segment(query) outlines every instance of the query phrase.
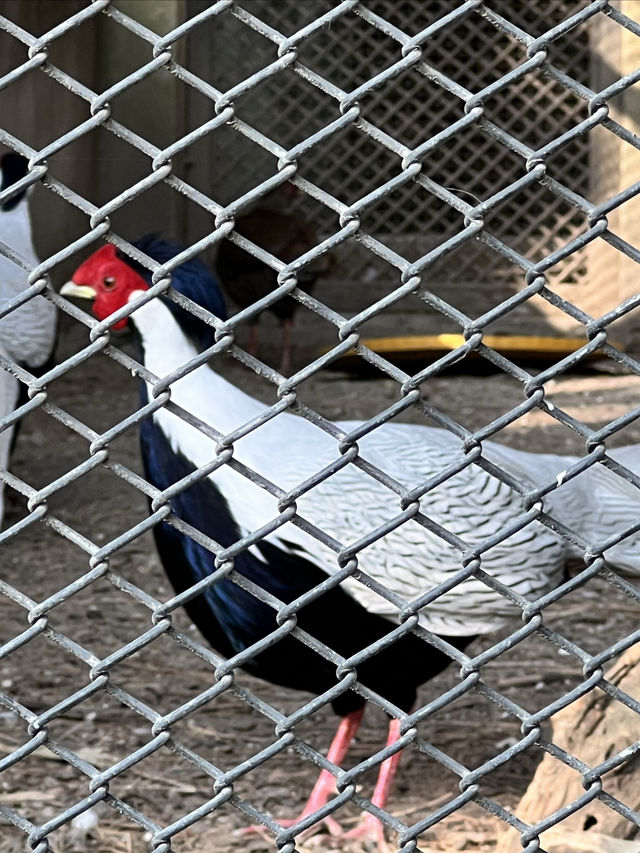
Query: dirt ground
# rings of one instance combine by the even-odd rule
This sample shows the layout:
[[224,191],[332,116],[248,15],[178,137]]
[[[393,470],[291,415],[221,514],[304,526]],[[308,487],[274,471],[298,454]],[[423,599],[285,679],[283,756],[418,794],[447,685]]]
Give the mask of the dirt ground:
[[[48,624],[100,660],[151,628],[148,608],[111,582],[116,575],[161,599],[172,595],[155,554],[149,533],[114,554],[109,574],[54,608]],[[211,781],[204,772],[164,747],[112,780],[109,792],[161,827],[170,825],[212,799]],[[102,691],[61,713],[47,727],[50,736],[102,771],[150,741],[148,720],[120,703],[114,691]],[[162,714],[176,708],[212,684],[210,665],[164,635],[112,667],[110,682]],[[226,771],[274,741],[273,722],[227,691],[174,726],[174,736],[208,762]],[[51,514],[97,544],[109,542],[147,514],[144,495],[100,467],[76,479],[48,500]],[[87,664],[42,634],[12,651],[0,662],[0,692],[38,715],[87,684]],[[518,721],[472,690],[419,726],[422,737],[471,770],[519,738]],[[2,581],[37,602],[88,571],[88,554],[49,527],[35,523],[1,546]],[[39,826],[89,794],[88,778],[42,745],[1,774],[0,803]],[[544,707],[581,680],[576,661],[534,636],[483,669],[483,680],[531,712]],[[100,353],[55,382],[50,391],[51,402],[100,433],[136,410],[136,380]],[[595,581],[548,610],[546,622],[594,653],[637,628],[638,610],[603,581]],[[88,458],[87,440],[38,410],[26,418],[14,453],[12,472],[38,489]],[[520,386],[507,376],[457,374],[429,381],[429,401],[469,427],[484,425],[523,399]],[[297,815],[317,776],[315,766],[291,748],[236,781],[236,795],[279,819]],[[596,428],[634,407],[638,377],[591,371],[554,380],[547,389],[553,403]],[[137,853],[148,850],[153,826],[141,825],[101,802],[87,816],[50,831],[49,842],[55,853]],[[416,749],[406,749],[389,805],[391,813],[410,826],[458,795],[457,776]],[[304,384],[300,396],[332,419],[369,416],[398,397],[394,382],[325,371]],[[246,850],[254,853],[276,849],[268,834],[238,834],[251,820],[228,802],[177,834],[171,848],[177,852]],[[491,851],[503,823],[472,802],[421,835],[418,848],[423,851]],[[578,437],[537,410],[502,430],[500,441],[530,450],[579,451]],[[514,809],[542,754],[534,747],[481,781],[481,795]],[[283,713],[291,713],[311,697],[272,686],[240,673],[235,681]],[[382,713],[371,708],[346,765],[357,763],[383,746],[387,721]],[[30,739],[24,719],[6,704],[0,710],[0,761]],[[330,709],[323,709],[295,729],[298,737],[325,752],[337,722]],[[5,643],[28,628],[25,606],[0,594],[0,643]],[[113,442],[109,458],[139,471],[136,428]],[[11,825],[0,810],[0,836],[2,853],[19,853],[30,849],[24,829]],[[66,320],[58,355],[60,361],[86,344],[86,331]],[[459,681],[453,665],[440,677],[422,687],[419,701],[426,703]],[[227,374],[257,396],[266,388],[241,365],[226,364]],[[5,528],[25,517],[25,499],[12,493]],[[322,833],[297,846],[300,851],[331,849],[330,837]],[[640,442],[640,424],[625,427],[614,443]],[[356,823],[358,810],[348,805],[336,815],[345,828]],[[177,613],[174,626],[196,639],[195,631],[183,613]],[[468,653],[477,653],[500,639],[496,634],[476,641]],[[123,338],[122,347],[133,353],[131,339]]]

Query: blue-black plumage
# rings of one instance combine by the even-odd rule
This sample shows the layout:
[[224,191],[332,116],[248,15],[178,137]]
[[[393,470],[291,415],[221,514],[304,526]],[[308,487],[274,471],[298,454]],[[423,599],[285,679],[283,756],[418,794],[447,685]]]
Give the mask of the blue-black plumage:
[[[230,656],[251,646],[278,628],[275,611],[231,580],[223,579],[210,586],[204,594],[186,604],[187,612],[209,642],[221,653]],[[334,587],[297,613],[298,626],[344,657],[349,657],[386,635],[392,627],[384,617],[371,613],[339,587]],[[407,711],[414,702],[416,686],[445,668],[451,660],[411,634],[407,634],[388,649],[374,656],[358,667],[359,680]],[[285,603],[289,603],[326,580],[328,575],[299,554],[264,542],[257,546],[258,554],[246,550],[235,557],[234,567],[236,571]],[[319,694],[337,685],[336,666],[289,635],[245,663],[244,668],[255,675],[276,684]],[[206,477],[171,499],[172,512],[224,547],[230,547],[242,537],[223,496]],[[212,553],[167,523],[161,523],[154,528],[156,544],[165,570],[177,592],[182,592],[215,571]],[[172,449],[166,437],[152,419],[146,419],[141,426],[141,444],[146,476],[160,490],[193,473],[194,465]],[[365,702],[359,694],[348,690],[333,702],[334,710],[342,715],[362,707]],[[467,639],[454,640],[461,647]]]

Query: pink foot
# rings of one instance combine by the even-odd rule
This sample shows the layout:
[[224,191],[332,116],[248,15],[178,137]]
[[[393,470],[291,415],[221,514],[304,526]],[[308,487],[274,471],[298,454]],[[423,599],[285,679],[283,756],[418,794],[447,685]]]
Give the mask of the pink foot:
[[[298,823],[326,805],[330,797],[335,791],[335,777],[326,770],[322,770],[311,794],[301,814],[295,819],[282,819],[277,822],[285,829]],[[328,753],[327,758],[334,763],[340,765],[360,724],[364,707],[346,715],[341,721]],[[310,837],[319,831],[324,825],[332,837],[340,837],[345,836],[342,828],[330,814],[310,826],[296,837],[300,839]],[[257,833],[266,836],[266,829],[261,826],[253,826],[239,830],[239,834]]]
[[[341,826],[332,817],[328,816],[314,824],[296,836],[297,841],[309,838],[325,828],[332,837],[344,837],[344,832]],[[236,831],[237,835],[246,835],[255,834],[263,836],[272,842],[273,838],[268,832],[265,826],[258,825],[253,825]],[[299,822],[300,819],[279,819],[278,823],[285,829]]]
[[346,833],[343,837],[346,840],[355,840],[369,842],[375,845],[376,849],[385,850],[387,846],[384,834],[384,830],[383,826],[379,820],[367,812],[355,828]]
[[[315,834],[325,827],[331,836],[340,837],[344,837],[344,831],[338,822],[330,816],[326,816],[295,837],[300,840],[308,838]],[[300,818],[296,820],[277,820],[285,829],[299,822]]]
[[[347,841],[359,841],[365,849],[369,849],[378,853],[386,853],[391,850],[384,837],[384,825],[372,814],[367,811],[355,828],[345,833],[335,819],[330,815],[320,819],[295,837],[300,840],[310,837],[325,826],[331,837],[331,846],[336,847]],[[335,777],[326,770],[322,770],[307,804],[298,818],[294,820],[287,819],[277,821],[284,828],[288,828],[307,818],[326,805],[335,788]],[[348,747],[358,728],[362,716],[363,708],[347,715],[341,722],[327,757],[334,763],[340,765]],[[372,804],[384,809],[401,754],[399,750],[383,761],[380,767],[378,778],[371,800]],[[397,742],[400,736],[400,720],[392,719],[389,725],[389,730],[386,747],[391,746]],[[256,832],[266,835],[264,827],[251,827],[241,832]]]

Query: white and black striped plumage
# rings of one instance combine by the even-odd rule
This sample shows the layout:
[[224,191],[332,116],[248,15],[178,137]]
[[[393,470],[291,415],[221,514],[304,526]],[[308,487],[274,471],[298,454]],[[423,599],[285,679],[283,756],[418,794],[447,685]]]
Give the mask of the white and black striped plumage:
[[[464,567],[462,551],[411,519],[358,552],[360,570],[408,602],[452,579]],[[474,464],[427,492],[420,500],[421,512],[473,549],[524,516],[522,496]],[[288,493],[341,456],[337,441],[299,415],[283,412],[233,443],[233,457]],[[350,546],[400,513],[399,497],[351,463],[296,499],[297,512],[342,546]],[[171,501],[174,513],[226,547],[279,516],[276,498],[225,464]],[[284,602],[292,601],[340,569],[335,552],[289,521],[234,558],[236,570]],[[398,608],[357,579],[349,579],[297,613],[298,625],[346,658],[385,636],[398,622]],[[620,528],[636,521],[640,504],[635,487],[598,465],[544,497],[544,509],[593,546]],[[561,584],[567,559],[581,555],[569,542],[535,520],[481,554],[481,570],[530,601]],[[444,430],[389,422],[358,440],[360,455],[409,490],[420,485],[462,457],[461,441]],[[273,610],[225,578],[187,605],[190,615],[211,643],[227,656],[244,650],[278,627]],[[496,629],[521,610],[481,580],[471,576],[425,606],[419,615],[423,625],[462,649],[474,635]],[[215,459],[215,442],[163,407],[142,423],[141,442],[147,478],[162,490]],[[167,301],[155,299],[137,308],[131,318],[140,341],[145,366],[159,378],[172,373],[213,342],[213,328],[189,319],[189,334],[182,330],[186,313]],[[450,659],[410,633],[356,668],[360,681],[406,711],[413,705],[418,685],[442,670]],[[171,401],[225,435],[260,416],[266,407],[205,365],[171,384]],[[94,299],[94,312],[102,320],[148,287],[149,276],[109,246],[85,261],[62,292]],[[246,669],[277,683],[321,693],[338,683],[334,666],[290,636],[245,662]],[[163,523],[154,529],[164,567],[179,592],[214,572],[213,555]],[[559,479],[578,460],[574,457],[524,452],[483,441],[483,456],[531,488]],[[216,282],[203,266],[191,261],[173,272],[173,287],[221,317],[223,310]],[[637,538],[610,548],[606,555],[614,565],[636,574],[640,568],[640,544]],[[137,247],[161,263],[179,251],[159,241],[144,240]],[[339,714],[352,714],[365,700],[349,691],[332,702]],[[631,468],[635,467],[636,447],[611,452]],[[337,424],[347,433],[358,426],[354,421]],[[143,399],[149,399],[150,388],[143,386]]]
[[[22,305],[0,318],[0,352],[6,357],[32,371],[42,367],[47,364],[51,357],[56,335],[56,307],[43,296],[35,296]],[[29,270],[37,266],[39,262],[34,248],[27,196],[27,192],[23,190],[0,205],[0,243],[7,247],[24,260],[29,269],[25,270],[0,252],[0,307],[12,300],[29,286],[28,278]],[[13,411],[19,401],[21,385],[7,370],[0,370],[0,420]],[[0,189],[4,191],[27,174],[27,160],[18,154],[8,153],[0,159],[1,184]],[[0,433],[0,467],[7,468],[14,428],[9,427]],[[3,517],[3,488],[0,480],[0,525]]]
[[[474,464],[426,494],[421,500],[421,512],[472,547],[524,516],[521,496]],[[337,442],[304,418],[283,412],[234,444],[234,458],[288,492],[339,457]],[[409,602],[461,570],[461,552],[415,521],[408,521],[358,554],[361,569]],[[296,501],[300,515],[346,546],[356,541],[400,512],[399,498],[354,465],[348,465]],[[624,525],[635,522],[640,504],[637,489],[602,467],[595,467],[545,498],[544,508],[594,545]],[[405,424],[385,424],[358,441],[361,456],[411,490],[462,458],[461,442],[445,430]],[[560,582],[568,558],[581,556],[568,542],[535,521],[482,555],[482,569],[529,600],[542,595]],[[513,604],[478,580],[469,579],[430,604],[423,613],[424,624],[438,634],[467,635],[495,630],[507,617],[516,615]],[[226,435],[261,414],[266,407],[205,367],[171,385],[172,400]],[[209,477],[227,501],[232,516],[243,534],[260,528],[279,515],[275,498],[225,465]],[[147,368],[162,377],[197,354],[187,337],[175,335],[172,349],[153,331],[167,326],[165,306],[158,300],[138,310],[134,320],[142,338]],[[530,488],[554,480],[578,460],[574,457],[527,453],[484,441],[483,454]],[[174,449],[200,468],[212,460],[212,441],[163,408],[153,418]],[[335,554],[290,523],[266,538],[283,551],[301,553],[328,574],[338,570]],[[343,586],[368,610],[393,619],[398,609],[357,581],[346,581]],[[610,550],[612,564],[634,571],[640,568],[640,547],[636,539]],[[611,452],[632,465],[637,451],[633,448]],[[358,422],[337,423],[347,434],[358,426]]]
[[[421,512],[473,548],[524,515],[521,495],[473,464],[421,497]],[[340,456],[336,440],[303,418],[285,411],[234,443],[234,458],[288,492]],[[363,571],[409,601],[461,570],[461,552],[416,522],[408,521],[358,554]],[[298,513],[346,546],[378,527],[400,512],[399,498],[353,464],[346,466],[297,500]],[[544,509],[593,545],[636,520],[640,503],[636,488],[598,464],[544,497]],[[410,490],[462,458],[461,441],[447,431],[418,425],[386,423],[358,441],[361,457],[380,468]],[[567,541],[535,521],[482,555],[482,569],[530,600],[559,583],[567,559],[582,555]],[[171,384],[171,400],[226,435],[264,412],[265,405],[238,389],[206,365]],[[447,635],[477,634],[495,629],[515,608],[480,581],[470,579],[429,605],[422,614],[426,627]],[[141,341],[146,367],[161,378],[196,356],[199,347],[181,328],[177,310],[158,298],[137,309],[132,319]],[[240,535],[254,531],[278,516],[277,499],[227,465],[207,477],[225,502]],[[527,452],[483,441],[483,456],[532,488],[561,477],[578,457]],[[171,450],[196,468],[209,464],[215,452],[212,440],[163,407],[153,414],[154,425],[162,432]],[[338,569],[335,554],[289,522],[264,539],[285,553],[301,555],[329,575]],[[611,548],[606,555],[613,565],[636,575],[640,569],[640,543],[636,536]],[[393,620],[397,609],[356,581],[345,581],[345,589],[370,611]],[[639,456],[636,446],[611,451],[611,455],[633,469]],[[174,287],[190,296],[179,275],[186,266],[174,272]],[[355,421],[336,424],[347,433],[359,426]],[[87,276],[82,266],[73,278],[79,285]],[[125,259],[114,256],[114,264],[126,267]],[[154,243],[140,245],[153,256]],[[147,286],[137,271],[139,291]],[[215,293],[216,307],[220,314],[220,296]]]

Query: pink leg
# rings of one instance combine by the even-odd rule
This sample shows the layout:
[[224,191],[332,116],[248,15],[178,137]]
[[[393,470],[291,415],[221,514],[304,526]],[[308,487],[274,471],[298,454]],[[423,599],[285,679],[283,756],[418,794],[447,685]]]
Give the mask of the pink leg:
[[[385,806],[401,756],[401,750],[386,760],[381,764],[377,782],[371,800],[373,804],[381,808]],[[370,839],[375,841],[382,850],[385,842],[383,826],[375,816],[367,812],[358,825],[346,835],[347,838]],[[396,743],[400,736],[400,721],[393,718],[390,722],[386,747]]]
[[291,363],[291,340],[292,318],[285,318],[282,323],[282,352],[280,370],[281,373],[286,376],[290,373]]
[[[359,727],[364,711],[364,707],[343,717],[340,723],[327,755],[328,760],[335,764],[340,766]],[[320,774],[308,801],[301,814],[299,820],[307,816],[325,805],[335,789],[335,778],[332,773],[323,769]]]
[[[342,718],[327,754],[328,761],[340,766],[359,727],[364,711],[364,707],[348,714]],[[331,772],[322,769],[310,796],[299,817],[295,820],[282,820],[278,821],[284,826],[293,825],[324,806],[335,789],[335,778]],[[323,821],[332,835],[342,835],[342,830],[338,823],[331,817],[326,817]],[[320,827],[320,823],[306,830],[305,834],[306,838]]]
[[[340,766],[344,759],[361,722],[364,711],[364,707],[346,715],[341,720],[326,757],[334,764]],[[323,769],[319,776],[307,802],[298,818],[294,819],[280,819],[279,822],[282,826],[287,827],[297,823],[325,805],[335,789],[335,778],[332,773]],[[319,829],[323,821],[332,835],[342,835],[342,830],[338,823],[331,817],[327,817],[321,822],[310,827],[303,835],[307,837]],[[242,832],[254,832],[256,828],[252,827]]]

